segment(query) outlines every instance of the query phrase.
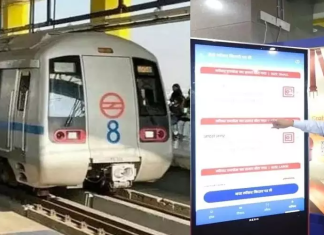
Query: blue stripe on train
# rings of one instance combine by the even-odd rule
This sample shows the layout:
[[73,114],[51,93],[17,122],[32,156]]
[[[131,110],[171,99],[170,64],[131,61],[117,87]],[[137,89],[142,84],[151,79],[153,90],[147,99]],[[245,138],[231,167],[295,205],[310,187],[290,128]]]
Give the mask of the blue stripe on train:
[[[31,134],[41,135],[44,134],[44,127],[42,126],[37,125],[25,124],[25,132]],[[22,123],[16,122],[11,122],[10,129],[14,131],[22,131],[23,127]],[[8,127],[8,122],[0,122],[0,129],[7,129]]]

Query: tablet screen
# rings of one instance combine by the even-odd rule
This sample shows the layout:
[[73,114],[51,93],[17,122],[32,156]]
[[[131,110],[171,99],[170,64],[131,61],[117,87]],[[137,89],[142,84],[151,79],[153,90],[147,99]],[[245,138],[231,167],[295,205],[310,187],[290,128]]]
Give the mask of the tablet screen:
[[195,226],[241,220],[258,221],[264,217],[283,214],[298,213],[305,211],[305,197],[307,193],[306,184],[305,164],[307,144],[307,135],[297,129],[291,128],[277,130],[272,128],[272,120],[282,119],[303,120],[307,117],[307,93],[305,89],[307,85],[307,50],[259,46],[218,42],[205,42],[194,39],[192,49],[194,66],[192,80],[192,123],[192,163],[194,167],[193,180],[195,187],[193,191]]

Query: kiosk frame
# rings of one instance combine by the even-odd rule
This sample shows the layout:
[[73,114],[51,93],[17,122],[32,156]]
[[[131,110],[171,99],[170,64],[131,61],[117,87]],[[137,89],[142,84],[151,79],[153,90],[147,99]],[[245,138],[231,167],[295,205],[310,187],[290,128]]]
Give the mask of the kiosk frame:
[[308,66],[309,56],[309,49],[264,45],[252,44],[195,38],[191,38],[191,122],[192,120],[191,129],[191,235],[213,235],[217,234],[224,235],[261,235],[305,235],[309,233],[309,207],[308,203],[309,199],[309,172],[308,167],[309,163],[308,158],[308,133],[303,134],[305,138],[304,145],[304,164],[305,168],[304,181],[304,211],[274,215],[260,217],[256,219],[244,219],[218,223],[202,225],[197,226],[196,223],[196,141],[195,135],[196,131],[196,120],[195,116],[196,104],[195,73],[196,67],[196,56],[195,51],[196,45],[223,46],[228,47],[252,49],[265,50],[270,50],[270,48],[283,52],[301,53],[304,54],[304,108],[304,119],[307,120],[308,116],[308,97],[307,93],[309,72]]

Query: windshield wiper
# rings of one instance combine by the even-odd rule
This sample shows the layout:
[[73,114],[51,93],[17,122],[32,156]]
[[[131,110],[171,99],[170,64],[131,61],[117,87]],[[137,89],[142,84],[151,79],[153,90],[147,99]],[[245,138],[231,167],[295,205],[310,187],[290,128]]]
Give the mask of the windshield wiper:
[[65,122],[64,127],[68,127],[70,126],[72,122],[76,112],[77,112],[79,107],[81,103],[81,101],[77,99],[75,99],[75,101],[71,109],[70,113]]

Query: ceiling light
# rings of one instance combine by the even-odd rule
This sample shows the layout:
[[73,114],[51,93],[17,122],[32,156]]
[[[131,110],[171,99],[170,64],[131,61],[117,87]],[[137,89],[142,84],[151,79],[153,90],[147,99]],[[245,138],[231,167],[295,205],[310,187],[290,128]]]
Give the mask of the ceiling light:
[[212,9],[217,10],[222,10],[223,8],[223,4],[218,0],[205,0],[205,2],[206,6],[207,6]]

